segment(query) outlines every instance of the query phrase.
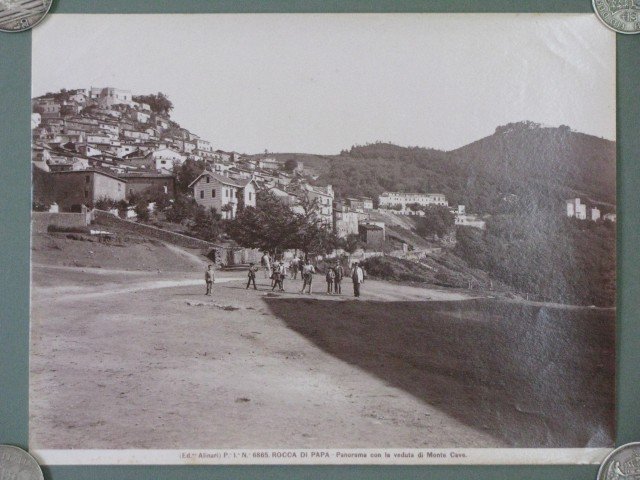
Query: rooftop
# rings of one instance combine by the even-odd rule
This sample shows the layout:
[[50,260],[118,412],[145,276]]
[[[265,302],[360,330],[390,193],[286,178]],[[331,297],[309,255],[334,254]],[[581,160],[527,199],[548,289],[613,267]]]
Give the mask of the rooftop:
[[204,176],[209,176],[214,179],[221,183],[239,188],[243,188],[253,181],[253,178],[244,180],[238,180],[225,176],[215,173],[209,170],[205,170],[189,185],[189,189],[194,185]]

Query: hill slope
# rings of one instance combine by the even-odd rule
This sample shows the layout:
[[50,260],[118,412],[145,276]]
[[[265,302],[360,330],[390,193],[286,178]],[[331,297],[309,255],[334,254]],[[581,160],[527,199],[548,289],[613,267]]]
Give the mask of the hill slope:
[[384,191],[411,191],[444,193],[453,205],[459,203],[467,205],[471,212],[506,213],[522,210],[556,211],[564,208],[564,199],[577,196],[603,207],[605,211],[611,211],[615,202],[616,142],[572,131],[567,127],[551,128],[528,122],[522,122],[499,127],[492,135],[455,150],[447,152],[415,147],[403,147],[382,143],[354,147],[328,159],[321,167],[319,182],[332,184],[339,195],[367,195],[375,198]]

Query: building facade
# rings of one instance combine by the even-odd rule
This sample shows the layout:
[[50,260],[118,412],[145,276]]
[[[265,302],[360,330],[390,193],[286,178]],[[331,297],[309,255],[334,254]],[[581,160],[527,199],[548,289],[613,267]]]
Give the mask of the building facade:
[[256,187],[253,179],[243,180],[234,179],[209,171],[205,171],[196,178],[188,187],[193,190],[194,197],[197,203],[208,209],[213,208],[226,219],[232,219],[236,217],[239,205],[254,207],[256,206]]
[[385,192],[379,196],[379,204],[380,208],[398,207],[399,206],[402,211],[407,210],[409,205],[416,204],[422,206],[427,206],[434,205],[448,207],[448,202],[444,194],[434,193],[414,193],[392,192]]
[[52,172],[51,176],[53,180],[55,201],[58,205],[61,211],[80,211],[82,205],[88,206],[93,205],[99,200],[104,198],[116,201],[124,200],[126,195],[126,181],[115,176],[101,171],[93,170],[80,170],[78,171],[70,171]]
[[575,198],[566,201],[566,213],[568,217],[572,218],[576,218],[582,220],[586,220],[587,216],[587,206],[584,204],[582,204],[580,198]]
[[149,172],[128,172],[117,175],[118,177],[126,181],[126,197],[128,198],[134,195],[138,195],[148,193],[163,193],[169,195],[172,199],[175,195],[175,178],[171,175]]

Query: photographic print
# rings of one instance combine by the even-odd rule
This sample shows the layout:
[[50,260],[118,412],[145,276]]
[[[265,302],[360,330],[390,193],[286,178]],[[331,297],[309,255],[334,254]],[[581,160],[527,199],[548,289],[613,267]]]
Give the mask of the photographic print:
[[615,35],[590,14],[382,14],[52,15],[33,32],[32,81],[32,207],[29,448],[44,464],[323,463],[599,463],[615,443],[616,204]]

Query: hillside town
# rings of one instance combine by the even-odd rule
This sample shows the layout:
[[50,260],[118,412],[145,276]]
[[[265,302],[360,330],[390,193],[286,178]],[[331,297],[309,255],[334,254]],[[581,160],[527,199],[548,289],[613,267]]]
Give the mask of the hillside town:
[[[318,185],[317,173],[300,161],[283,161],[271,155],[248,155],[216,148],[212,139],[203,138],[172,120],[163,95],[135,97],[131,91],[110,87],[92,88],[65,90],[35,98],[32,102],[32,149],[34,208],[50,212],[80,212],[90,210],[107,199],[112,203],[126,201],[152,191],[164,193],[172,201],[176,198],[176,173],[188,160],[203,166],[202,170],[188,186],[188,193],[200,206],[217,211],[224,219],[233,220],[242,206],[256,206],[257,193],[267,191],[295,212],[301,212],[303,199],[314,204],[314,218],[340,238],[356,235],[371,249],[380,249],[386,238],[385,219],[379,215],[384,213],[388,219],[396,215],[424,215],[424,207],[433,206],[449,208],[456,224],[484,229],[485,223],[481,216],[467,213],[464,204],[451,209],[444,193],[385,192],[375,199],[366,196],[338,198],[331,185]],[[124,213],[126,218],[135,221],[137,214],[132,205]],[[400,248],[414,248],[400,240]],[[150,201],[149,207],[152,211],[155,205]]]

